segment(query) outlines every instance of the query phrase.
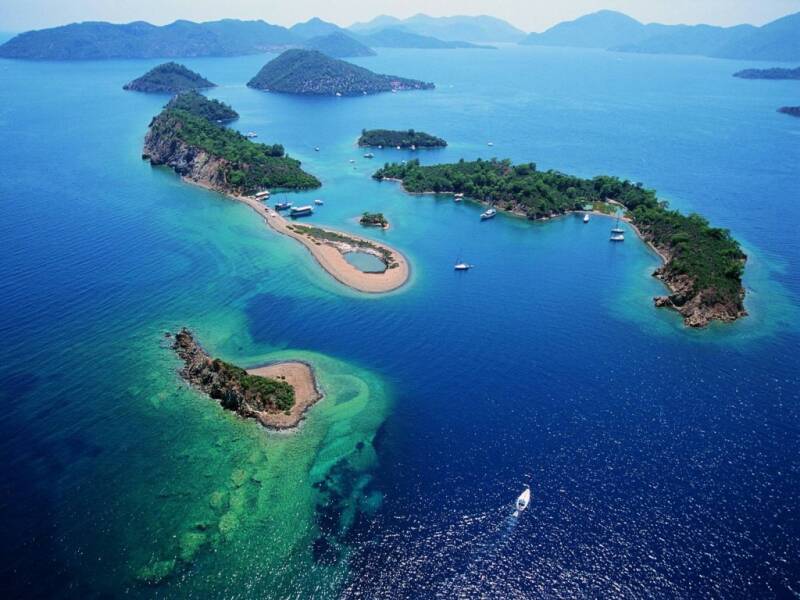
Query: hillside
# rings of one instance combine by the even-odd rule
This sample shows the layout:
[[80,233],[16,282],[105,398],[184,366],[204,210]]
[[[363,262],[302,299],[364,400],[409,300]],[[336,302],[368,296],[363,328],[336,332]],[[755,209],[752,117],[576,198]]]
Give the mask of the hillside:
[[173,62],[169,62],[157,66],[138,78],[123,86],[124,90],[154,93],[165,93],[174,94],[182,91],[203,89],[216,86],[206,78],[182,65]]
[[347,34],[335,30],[334,32],[309,39],[302,44],[304,48],[318,51],[330,57],[338,58],[374,56],[375,52],[369,47]]
[[446,41],[465,41],[477,43],[508,42],[518,42],[525,36],[525,32],[518,29],[504,20],[488,16],[468,16],[434,17],[422,14],[418,14],[403,20],[383,15],[365,23],[355,23],[348,30],[361,34],[370,34],[389,27],[394,28],[401,28],[405,31]]
[[366,69],[341,60],[331,58],[317,51],[294,49],[286,51],[265,65],[254,78],[247,83],[249,87],[266,91],[306,95],[332,96],[336,95],[349,96],[372,94],[382,92],[430,89],[435,88],[434,84],[390,75],[377,74]]
[[279,50],[298,43],[298,38],[286,29],[260,21],[229,20],[200,23],[179,21],[163,26],[156,26],[142,21],[125,24],[115,24],[103,22],[84,22],[19,34],[0,46],[0,58],[70,60],[134,58],[164,58],[243,55]]
[[314,17],[305,22],[298,23],[289,28],[289,31],[298,38],[307,39],[328,35],[332,33],[345,31],[342,28],[333,23],[328,22],[316,17]]
[[192,90],[180,93],[170,100],[165,109],[169,110],[172,109],[185,111],[213,122],[222,123],[233,121],[239,117],[238,113],[228,105],[216,99],[210,99],[196,91]]
[[358,39],[369,46],[377,48],[385,47],[390,48],[429,49],[479,48],[492,48],[491,46],[479,45],[463,41],[447,41],[407,31],[403,29],[390,27],[368,34],[358,35]]

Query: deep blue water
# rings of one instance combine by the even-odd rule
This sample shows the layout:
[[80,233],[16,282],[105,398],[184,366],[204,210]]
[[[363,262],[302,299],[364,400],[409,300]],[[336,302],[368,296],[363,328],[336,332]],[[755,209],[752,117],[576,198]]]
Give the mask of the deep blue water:
[[[159,345],[159,332],[185,324],[207,334],[209,346],[232,359],[282,348],[316,351],[377,374],[393,402],[373,442],[379,459],[368,487],[384,496],[378,512],[362,515],[344,537],[351,553],[347,577],[327,594],[351,597],[791,597],[800,591],[800,406],[797,199],[800,195],[800,121],[774,112],[778,106],[797,103],[797,82],[742,81],[729,76],[747,63],[687,57],[651,57],[578,50],[505,47],[495,52],[387,51],[359,62],[373,69],[437,82],[437,91],[346,99],[308,99],[259,93],[244,86],[266,57],[186,60],[186,64],[221,85],[209,94],[230,103],[242,116],[233,126],[285,145],[324,186],[301,199],[325,198],[309,221],[363,233],[356,219],[365,210],[386,213],[392,229],[366,232],[399,248],[412,262],[410,286],[381,298],[356,295],[324,276],[303,249],[265,229],[247,208],[191,186],[139,160],[143,131],[167,98],[123,92],[121,86],[154,65],[154,61],[62,63],[0,61],[0,199],[4,213],[0,225],[0,373],[6,412],[2,425],[3,584],[11,595],[185,594],[194,578],[222,569],[212,554],[156,588],[140,588],[124,578],[109,586],[102,571],[115,572],[128,541],[121,524],[132,515],[155,520],[159,504],[125,482],[184,453],[200,430],[170,437],[172,423],[156,421],[145,409],[179,385]],[[393,183],[376,183],[368,177],[383,160],[407,159],[411,153],[385,149],[369,162],[353,143],[363,127],[414,128],[447,138],[449,148],[417,154],[424,163],[496,156],[585,176],[608,173],[644,182],[682,211],[698,211],[739,238],[750,256],[746,278],[750,317],[734,325],[687,332],[674,314],[653,309],[650,298],[663,288],[649,275],[659,262],[631,233],[623,245],[608,244],[609,221],[598,217],[585,226],[576,216],[534,224],[503,215],[481,224],[478,206],[427,196],[407,196]],[[269,573],[262,588],[205,587],[206,595],[269,596]],[[511,502],[527,483],[535,498],[521,520],[509,520]],[[477,266],[466,274],[451,271],[458,256]]]

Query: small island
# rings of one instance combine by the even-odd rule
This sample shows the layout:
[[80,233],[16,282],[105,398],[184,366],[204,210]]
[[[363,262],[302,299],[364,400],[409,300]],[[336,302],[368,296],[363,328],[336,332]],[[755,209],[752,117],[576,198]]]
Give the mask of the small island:
[[166,109],[182,110],[216,123],[226,123],[238,119],[238,113],[225,103],[215,99],[209,99],[194,90],[178,93],[166,106]]
[[182,91],[203,89],[215,87],[215,84],[206,79],[199,74],[178,63],[168,62],[154,68],[142,76],[123,86],[124,90],[152,93],[161,93],[174,94]]
[[218,400],[223,408],[235,412],[242,417],[255,419],[264,426],[273,429],[287,429],[296,427],[310,407],[322,398],[311,368],[304,362],[282,362],[247,370],[217,358],[210,357],[195,339],[191,331],[185,328],[174,336],[173,349],[185,364],[180,370],[181,377],[191,385],[212,398]]
[[782,68],[756,69],[746,69],[735,73],[734,77],[746,79],[788,80],[796,80],[800,79],[800,67],[794,69]]
[[613,204],[628,211],[625,219],[665,262],[654,274],[671,289],[671,295],[654,298],[656,306],[673,308],[682,315],[687,326],[703,327],[715,320],[729,322],[746,315],[742,275],[747,257],[727,230],[711,227],[706,219],[696,214],[686,216],[669,208],[666,202],[658,200],[655,192],[637,184],[607,176],[584,179],[553,171],[538,171],[534,163],[514,165],[508,160],[477,161],[423,166],[416,160],[401,164],[388,164],[374,173],[374,178],[400,181],[406,191],[413,193],[460,193],[480,202],[532,219],[546,219],[573,211],[580,211],[588,204],[598,203]]
[[264,91],[303,95],[330,96],[357,96],[384,92],[433,89],[435,84],[390,75],[376,74],[369,70],[341,60],[335,59],[315,50],[293,49],[286,51],[268,63],[246,84],[250,87]]
[[253,142],[242,134],[217,124],[202,115],[218,114],[219,106],[198,93],[187,104],[178,97],[175,102],[183,108],[167,107],[152,120],[145,141],[142,157],[155,165],[168,165],[186,179],[215,190],[236,195],[247,195],[271,188],[298,189],[312,189],[322,185],[317,178],[302,170],[300,162],[287,156],[281,144],[267,145]]
[[800,117],[800,106],[792,107],[786,106],[778,109],[778,112],[792,116],[796,117]]
[[425,148],[446,147],[447,143],[444,139],[422,132],[417,131],[410,129],[404,131],[398,130],[376,129],[371,130],[363,129],[358,140],[358,145],[364,147],[382,147],[417,148]]
[[362,225],[372,227],[388,228],[389,222],[382,213],[376,213],[364,212],[360,218],[358,222]]

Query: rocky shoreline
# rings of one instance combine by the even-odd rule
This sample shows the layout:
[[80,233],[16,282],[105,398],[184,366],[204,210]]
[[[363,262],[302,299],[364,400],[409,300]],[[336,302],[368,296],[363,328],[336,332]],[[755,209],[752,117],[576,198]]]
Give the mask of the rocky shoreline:
[[184,364],[179,373],[188,384],[218,401],[223,408],[235,412],[243,418],[253,418],[267,428],[281,430],[290,429],[297,426],[309,408],[324,396],[318,387],[310,365],[298,361],[277,363],[247,371],[218,359],[212,358],[197,341],[190,330],[184,328],[174,336],[172,347]]

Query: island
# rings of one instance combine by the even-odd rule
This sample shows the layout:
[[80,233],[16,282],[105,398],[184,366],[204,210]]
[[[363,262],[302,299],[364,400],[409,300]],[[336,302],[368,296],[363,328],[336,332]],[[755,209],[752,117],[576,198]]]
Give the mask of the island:
[[182,110],[191,113],[196,116],[218,123],[226,123],[238,119],[238,113],[225,103],[215,99],[209,99],[193,90],[177,94],[166,106],[166,109]]
[[786,68],[752,69],[746,69],[734,73],[734,77],[749,79],[785,80],[796,80],[800,79],[800,67],[792,69]]
[[179,373],[186,382],[219,402],[224,409],[232,411],[245,418],[253,418],[266,427],[273,429],[288,429],[296,427],[303,418],[307,410],[323,397],[318,388],[311,365],[297,361],[281,362],[247,370],[217,358],[212,358],[199,344],[190,330],[184,328],[174,336],[173,349],[184,364]]
[[174,94],[182,91],[203,89],[215,87],[215,84],[195,72],[180,64],[173,62],[167,62],[152,69],[140,77],[124,85],[123,90],[153,93],[163,93]]
[[328,56],[336,58],[375,56],[375,52],[369,47],[365,45],[351,36],[339,31],[334,31],[330,33],[313,37],[304,42],[303,46],[307,49],[319,51]]
[[372,227],[388,228],[389,222],[382,213],[376,213],[364,212],[360,218],[358,222],[362,225]]
[[373,175],[375,179],[400,181],[409,193],[461,193],[474,200],[532,219],[544,219],[579,210],[591,203],[613,204],[627,211],[624,218],[665,262],[654,274],[670,288],[672,294],[653,298],[656,306],[673,308],[682,315],[687,326],[704,327],[714,320],[730,322],[746,315],[742,277],[747,257],[727,230],[711,227],[706,219],[696,214],[686,216],[669,208],[667,203],[658,199],[655,192],[637,184],[607,176],[585,179],[553,171],[539,171],[534,163],[513,165],[509,160],[478,160],[469,162],[462,160],[458,163],[423,166],[416,160],[401,164],[387,164]]
[[800,117],[800,106],[792,107],[786,106],[778,109],[778,112],[792,116],[796,117]]
[[[199,94],[189,109],[166,108],[152,120],[146,136],[142,156],[155,166],[169,166],[187,181],[224,194],[247,205],[260,215],[271,228],[302,243],[325,271],[342,284],[366,293],[385,293],[403,286],[409,279],[410,269],[406,260],[400,253],[387,245],[328,229],[306,227],[291,223],[264,203],[267,190],[300,190],[316,188],[322,185],[317,178],[301,169],[301,163],[288,157],[280,144],[266,145],[253,142],[239,133],[218,124],[200,115],[209,111],[211,101]],[[349,252],[364,252],[376,255],[386,266],[386,270],[380,273],[362,272],[344,258]]]
[[318,51],[302,49],[292,49],[284,52],[265,65],[247,84],[251,88],[273,92],[303,95],[330,96],[356,96],[386,92],[433,89],[435,84],[390,75],[376,74],[369,70],[338,59],[332,58]]
[[427,148],[446,147],[447,143],[444,139],[422,132],[415,131],[414,129],[409,129],[404,131],[398,130],[377,129],[369,130],[363,129],[358,140],[358,145],[364,147],[388,147],[411,148]]

